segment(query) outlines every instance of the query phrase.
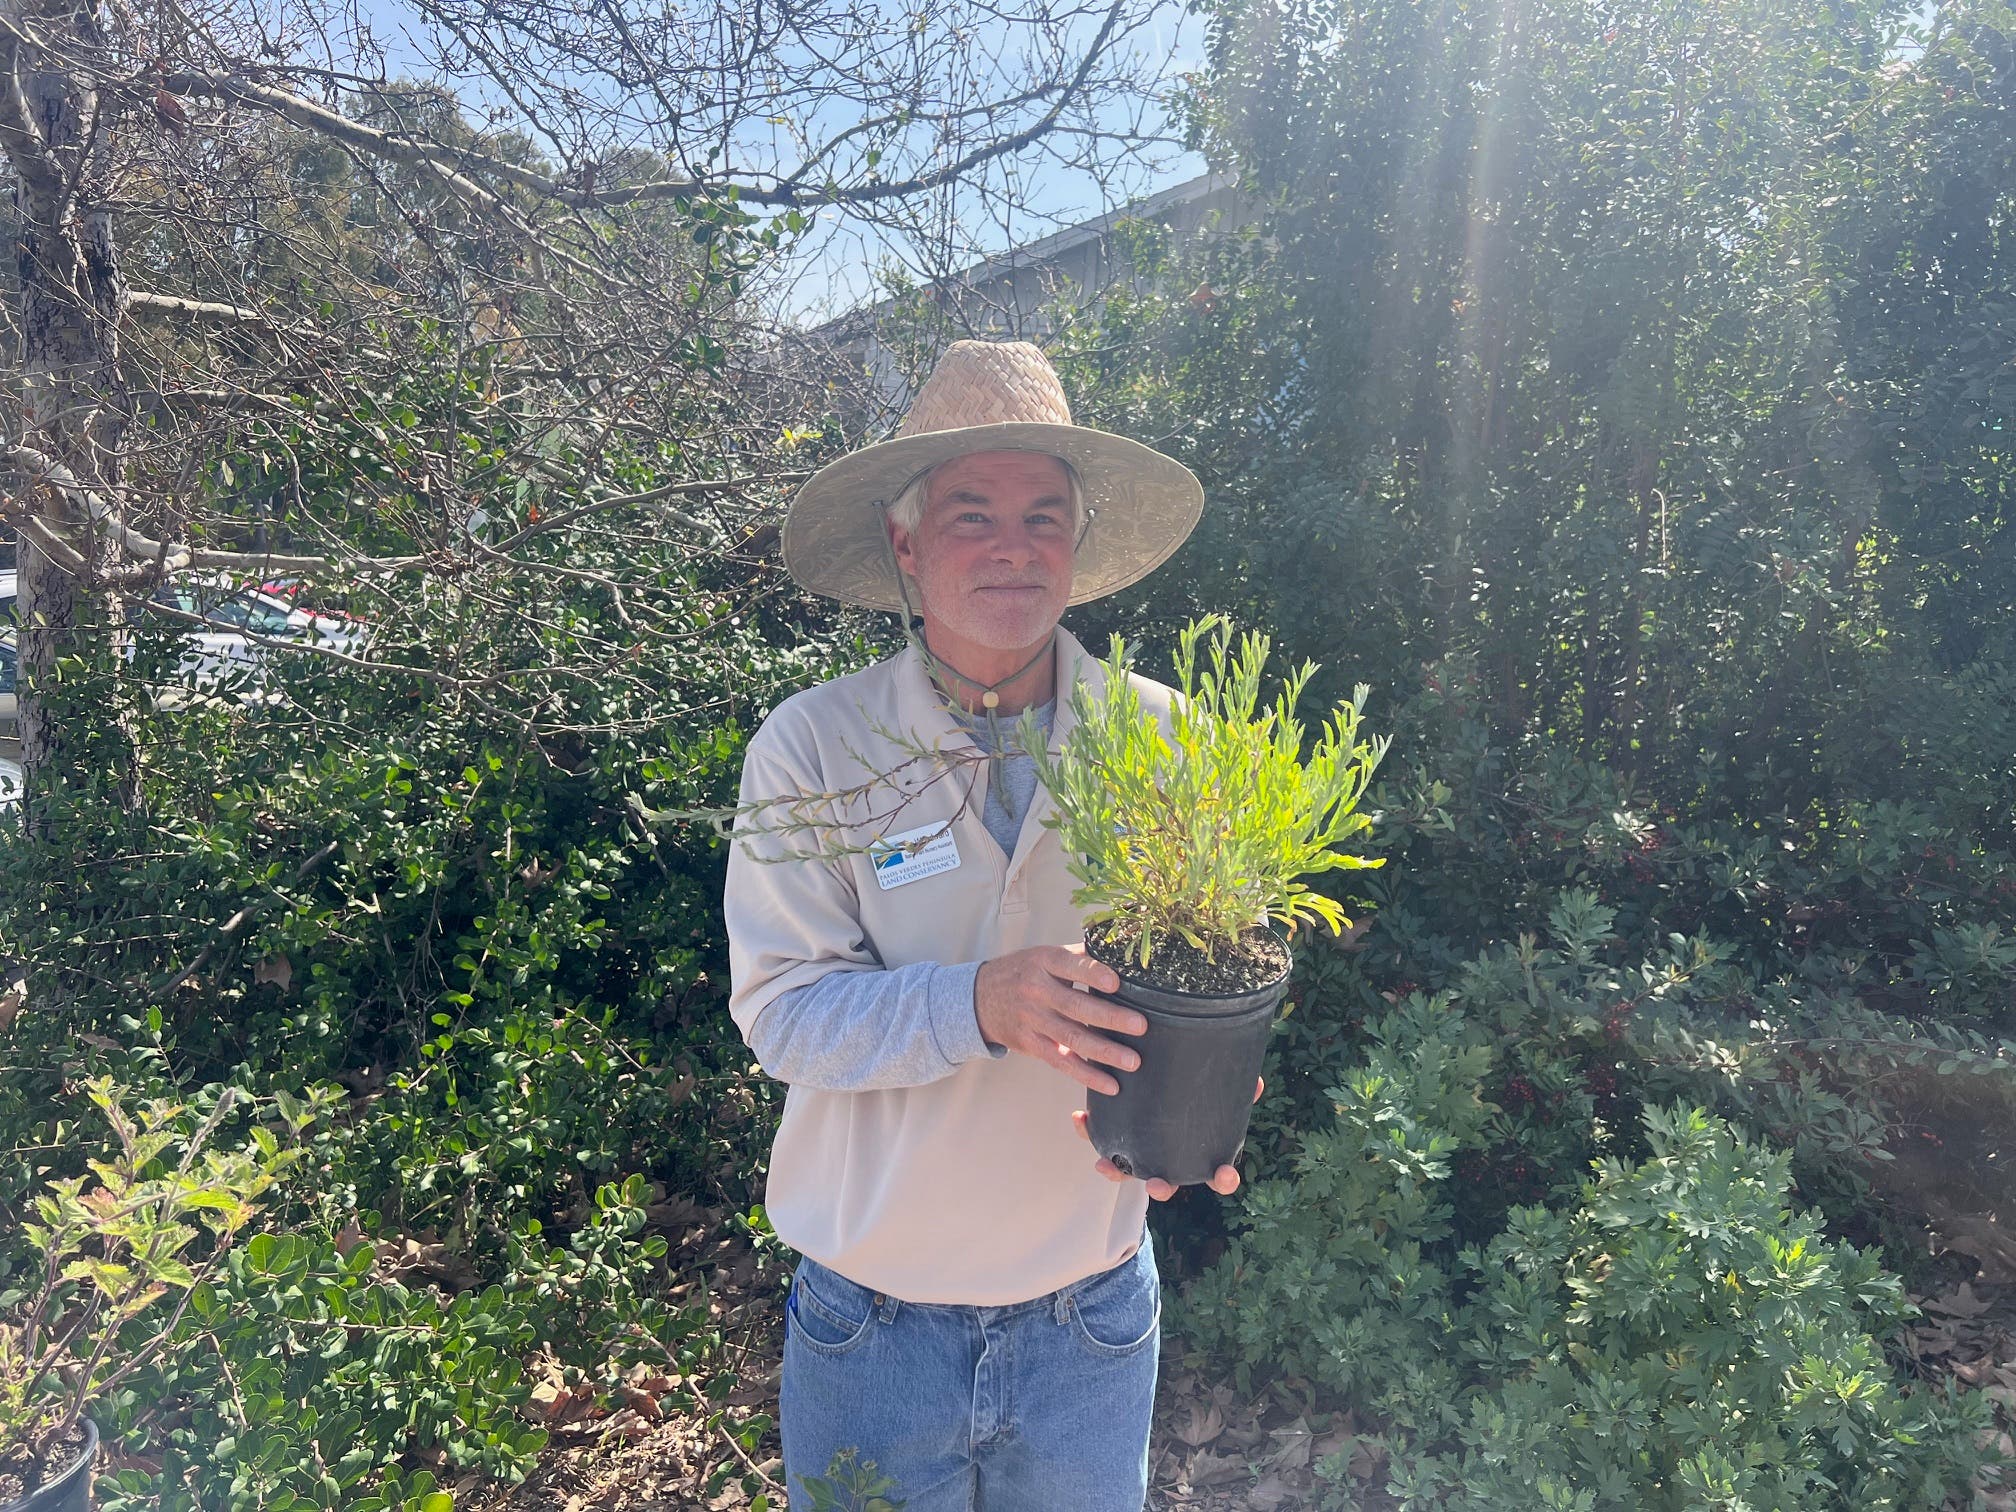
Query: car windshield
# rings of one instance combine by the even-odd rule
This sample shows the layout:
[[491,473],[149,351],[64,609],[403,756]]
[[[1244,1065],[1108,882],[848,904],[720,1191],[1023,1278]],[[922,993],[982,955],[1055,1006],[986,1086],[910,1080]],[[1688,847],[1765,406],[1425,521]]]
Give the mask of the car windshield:
[[287,610],[246,592],[226,593],[220,590],[203,590],[184,585],[174,589],[173,597],[177,606],[188,612],[199,614],[213,623],[264,636],[284,636],[289,632],[290,622]]

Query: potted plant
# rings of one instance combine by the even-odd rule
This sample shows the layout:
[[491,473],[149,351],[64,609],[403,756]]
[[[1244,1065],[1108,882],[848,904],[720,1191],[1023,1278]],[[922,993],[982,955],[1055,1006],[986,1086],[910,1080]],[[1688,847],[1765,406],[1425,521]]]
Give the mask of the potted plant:
[[[40,1221],[22,1226],[41,1275],[0,1291],[0,1512],[81,1512],[91,1504],[90,1483],[99,1430],[85,1412],[157,1356],[174,1337],[191,1293],[211,1273],[255,1209],[252,1202],[302,1151],[282,1148],[271,1130],[254,1127],[251,1149],[224,1154],[205,1148],[238,1096],[228,1088],[194,1134],[184,1132],[184,1105],[157,1099],[129,1114],[109,1077],[88,1082],[87,1093],[111,1124],[120,1148],[108,1158],[90,1161],[91,1175],[54,1180],[33,1203]],[[278,1100],[283,1119],[296,1134],[314,1114],[284,1093]],[[199,1232],[198,1222],[214,1236],[209,1255],[192,1265],[183,1255]]]
[[1095,1147],[1124,1173],[1180,1185],[1205,1182],[1243,1146],[1256,1079],[1292,964],[1283,930],[1318,921],[1336,931],[1350,924],[1339,902],[1309,888],[1304,878],[1331,870],[1384,865],[1337,849],[1372,824],[1356,807],[1389,742],[1359,738],[1365,686],[1334,710],[1308,753],[1294,709],[1317,666],[1308,662],[1284,680],[1272,704],[1261,710],[1261,681],[1270,641],[1254,632],[1237,639],[1223,617],[1209,615],[1181,631],[1175,662],[1177,702],[1166,723],[1145,706],[1127,673],[1127,649],[1116,635],[1100,694],[1081,684],[1073,691],[1076,722],[1054,752],[1026,720],[1019,734],[1054,802],[1052,817],[1079,887],[1073,901],[1087,910],[1086,949],[1121,978],[1117,999],[1144,1014],[1147,1032],[1130,1040],[1141,1059],[1132,1073],[1112,1068],[1117,1095],[1087,1094],[1088,1132]]

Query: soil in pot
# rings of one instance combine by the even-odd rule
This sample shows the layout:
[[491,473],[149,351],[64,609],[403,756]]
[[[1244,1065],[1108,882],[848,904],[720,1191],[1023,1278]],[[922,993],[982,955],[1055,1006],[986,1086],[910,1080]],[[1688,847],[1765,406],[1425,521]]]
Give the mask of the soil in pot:
[[1179,941],[1157,943],[1146,972],[1126,955],[1118,930],[1096,927],[1087,934],[1087,952],[1114,968],[1122,983],[1113,998],[1142,1013],[1148,1028],[1141,1037],[1102,1031],[1136,1048],[1142,1063],[1132,1072],[1105,1067],[1120,1089],[1113,1097],[1087,1090],[1087,1131],[1095,1148],[1125,1174],[1182,1185],[1208,1182],[1219,1166],[1233,1163],[1242,1148],[1275,1011],[1286,990],[1290,959],[1285,943],[1273,931],[1254,929],[1233,949],[1222,947],[1210,958]]
[[45,1445],[40,1458],[20,1453],[0,1461],[0,1512],[84,1512],[90,1505],[91,1465],[98,1443],[97,1427],[85,1418],[66,1434]]
[[1102,921],[1086,931],[1086,952],[1126,977],[1159,990],[1210,996],[1236,996],[1257,990],[1279,979],[1290,968],[1290,954],[1279,934],[1263,926],[1253,926],[1235,943],[1220,946],[1210,955],[1178,936],[1165,936],[1155,943],[1146,969],[1139,964],[1139,930],[1120,921]]

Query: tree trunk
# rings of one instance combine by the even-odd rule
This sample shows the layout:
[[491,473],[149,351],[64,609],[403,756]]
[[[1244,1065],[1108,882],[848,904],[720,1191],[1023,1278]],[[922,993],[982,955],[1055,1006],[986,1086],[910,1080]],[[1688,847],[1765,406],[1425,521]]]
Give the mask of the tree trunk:
[[1650,441],[1641,437],[1637,444],[1631,472],[1630,494],[1636,506],[1636,528],[1631,550],[1620,628],[1621,667],[1615,689],[1615,713],[1610,734],[1610,762],[1628,778],[1636,780],[1640,752],[1631,745],[1640,723],[1641,660],[1644,619],[1644,587],[1650,567],[1650,532],[1656,501],[1657,460]]
[[[102,43],[89,10],[0,0],[13,34],[0,41],[0,67],[20,81],[21,93],[0,106],[0,138],[16,171],[22,443],[65,467],[73,482],[31,484],[36,524],[22,531],[19,550],[20,729],[30,832],[48,834],[51,784],[80,775],[84,744],[90,743],[90,770],[113,775],[123,805],[131,807],[136,795],[135,745],[128,706],[118,693],[126,643],[125,615],[117,592],[123,564],[121,450],[131,409],[119,371],[117,327],[124,291],[108,212],[90,202],[95,185],[88,158],[95,137],[108,127],[91,81],[59,65],[56,48],[87,55]],[[52,700],[60,660],[69,661],[92,690],[103,684],[110,698]],[[16,38],[23,35],[50,40],[47,54]]]

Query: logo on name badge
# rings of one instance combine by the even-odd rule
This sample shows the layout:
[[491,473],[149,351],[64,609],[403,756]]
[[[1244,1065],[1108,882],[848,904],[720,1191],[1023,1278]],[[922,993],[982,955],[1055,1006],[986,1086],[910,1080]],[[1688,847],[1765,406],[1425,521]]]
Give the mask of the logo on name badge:
[[869,854],[879,888],[886,891],[955,869],[962,863],[948,823],[930,824],[899,834],[882,837],[871,846]]

